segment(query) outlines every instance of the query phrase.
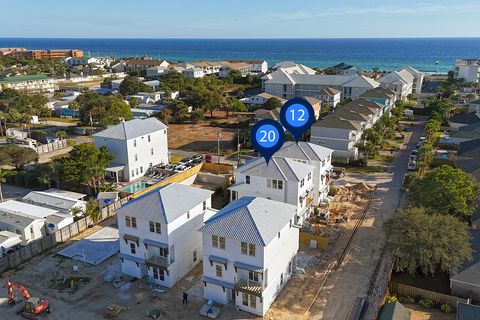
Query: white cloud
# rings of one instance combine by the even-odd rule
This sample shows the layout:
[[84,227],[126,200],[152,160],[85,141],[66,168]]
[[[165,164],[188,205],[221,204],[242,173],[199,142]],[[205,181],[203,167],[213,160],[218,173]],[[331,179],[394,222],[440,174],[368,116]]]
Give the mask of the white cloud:
[[271,21],[276,21],[315,19],[323,17],[346,15],[369,15],[382,14],[386,15],[390,14],[399,15],[405,14],[416,15],[424,15],[448,13],[468,13],[473,14],[480,13],[480,4],[446,5],[440,5],[432,3],[419,3],[419,4],[407,6],[373,6],[369,7],[355,6],[349,6],[330,8],[317,8],[307,11],[302,10],[291,12],[282,12],[272,13],[262,18]]

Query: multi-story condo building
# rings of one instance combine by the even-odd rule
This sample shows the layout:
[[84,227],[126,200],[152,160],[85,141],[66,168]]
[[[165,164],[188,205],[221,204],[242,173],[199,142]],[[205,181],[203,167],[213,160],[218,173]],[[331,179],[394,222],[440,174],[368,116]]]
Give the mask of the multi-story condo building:
[[327,197],[330,189],[329,184],[330,174],[332,167],[331,163],[333,150],[322,146],[311,143],[301,141],[297,143],[288,141],[275,153],[275,157],[279,157],[286,158],[313,166],[315,168],[313,172],[313,182],[314,186],[313,193],[313,202],[316,206]]
[[378,80],[383,88],[389,89],[395,92],[398,100],[407,100],[408,95],[412,93],[413,91],[415,77],[408,71],[403,69],[399,71],[394,71],[387,74],[382,77]]
[[391,111],[395,105],[397,98],[396,94],[392,90],[380,87],[372,89],[364,93],[360,97],[377,103],[383,105],[383,112],[381,113],[386,113]]
[[314,166],[287,158],[278,157],[274,157],[270,159],[268,166],[263,158],[258,158],[249,162],[244,165],[237,168],[234,173],[235,177],[235,184],[229,187],[231,200],[235,200],[244,196],[260,197],[294,205],[297,207],[297,215],[294,223],[303,224],[304,220],[309,217],[314,197],[314,186],[313,179],[315,168]]
[[42,60],[49,59],[63,59],[69,57],[79,58],[83,57],[83,51],[75,49],[54,49],[50,50],[35,50],[15,51],[10,54],[16,57],[22,58]]
[[457,60],[455,63],[453,75],[455,79],[463,79],[467,82],[471,82],[476,83],[480,82],[480,59],[465,59],[463,60]]
[[204,297],[217,303],[226,304],[232,303],[239,309],[263,316],[287,282],[296,268],[296,259],[299,243],[299,230],[294,223],[296,212],[295,206],[267,199],[251,197],[243,197],[229,204],[208,220],[201,229],[203,236],[203,267]]
[[107,174],[118,181],[130,181],[142,177],[150,167],[157,164],[169,162],[168,151],[167,126],[155,118],[149,118],[145,119],[135,119],[128,121],[123,121],[116,125],[111,126],[104,130],[93,135],[94,143],[99,149],[103,145],[114,155],[114,159],[107,168]]
[[379,86],[378,82],[365,76],[351,75],[336,75],[314,74],[301,74],[296,71],[292,71],[291,68],[285,69],[281,68],[273,72],[262,77],[262,83],[265,92],[277,96],[287,99],[295,97],[312,97],[320,99],[323,93],[323,89],[332,88],[341,92],[341,98],[342,102],[346,98],[357,99],[360,95],[369,90]]
[[151,191],[135,199],[128,202],[116,211],[117,213],[120,241],[120,257],[123,273],[140,279],[146,277],[152,282],[170,288],[202,260],[202,234],[198,231],[205,221],[217,212],[211,209],[211,191],[180,184],[170,184]]
[[[333,159],[338,162],[343,162],[347,163],[358,158],[358,151],[357,144],[360,140],[364,130],[372,127],[381,117],[386,112],[390,110],[383,104],[364,98],[360,98],[351,102],[340,109],[328,115],[312,125],[310,142],[332,149],[333,149]],[[381,91],[388,89],[379,89]],[[374,95],[372,93],[367,95]]]
[[414,78],[413,83],[413,93],[417,94],[421,93],[422,88],[425,75],[424,73],[410,66],[406,66],[399,69],[399,71],[404,70],[405,70],[411,74]]
[[13,89],[21,93],[38,93],[53,92],[57,89],[57,85],[54,79],[47,76],[43,74],[37,74],[35,75],[29,75],[13,76],[7,77],[0,79],[0,91],[4,90],[8,88]]

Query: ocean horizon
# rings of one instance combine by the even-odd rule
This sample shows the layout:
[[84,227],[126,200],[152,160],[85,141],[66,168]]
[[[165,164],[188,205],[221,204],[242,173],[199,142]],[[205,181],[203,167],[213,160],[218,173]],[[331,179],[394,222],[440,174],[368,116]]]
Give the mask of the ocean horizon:
[[0,47],[24,47],[28,49],[82,49],[87,56],[141,57],[146,55],[152,58],[173,61],[217,60],[232,59],[267,60],[270,66],[279,61],[290,60],[313,67],[327,67],[343,62],[368,70],[375,68],[390,71],[409,65],[427,73],[446,73],[453,69],[454,61],[458,59],[473,58],[480,59],[480,38],[318,38],[229,39],[147,38],[34,38],[2,37],[0,41]]

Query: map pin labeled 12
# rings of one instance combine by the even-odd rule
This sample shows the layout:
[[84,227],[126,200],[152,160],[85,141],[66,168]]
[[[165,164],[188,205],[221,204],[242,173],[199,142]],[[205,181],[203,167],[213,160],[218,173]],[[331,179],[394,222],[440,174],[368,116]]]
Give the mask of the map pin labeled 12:
[[290,132],[293,136],[296,142],[298,143],[304,133],[310,129],[315,120],[315,115],[314,110],[311,104],[306,100],[302,98],[294,98],[287,101],[282,107],[280,113],[280,120],[284,128]]
[[268,166],[269,161],[275,152],[279,150],[282,146],[285,140],[285,133],[283,128],[279,122],[269,119],[265,119],[256,123],[252,128],[250,134],[250,140],[252,145],[256,151],[261,153],[265,160]]

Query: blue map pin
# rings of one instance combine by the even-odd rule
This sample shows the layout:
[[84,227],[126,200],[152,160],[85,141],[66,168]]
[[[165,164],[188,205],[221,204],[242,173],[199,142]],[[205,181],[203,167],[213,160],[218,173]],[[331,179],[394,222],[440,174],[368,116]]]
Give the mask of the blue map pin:
[[265,119],[256,123],[252,128],[250,134],[250,139],[251,143],[255,150],[261,153],[265,160],[268,166],[269,161],[275,152],[279,150],[282,146],[285,140],[285,133],[283,128],[280,123],[271,119]]
[[306,100],[302,98],[294,98],[287,101],[282,107],[280,113],[280,120],[283,126],[292,134],[294,138],[297,143],[301,138],[304,132],[306,132],[311,127],[315,120],[315,115],[314,110],[311,104]]

